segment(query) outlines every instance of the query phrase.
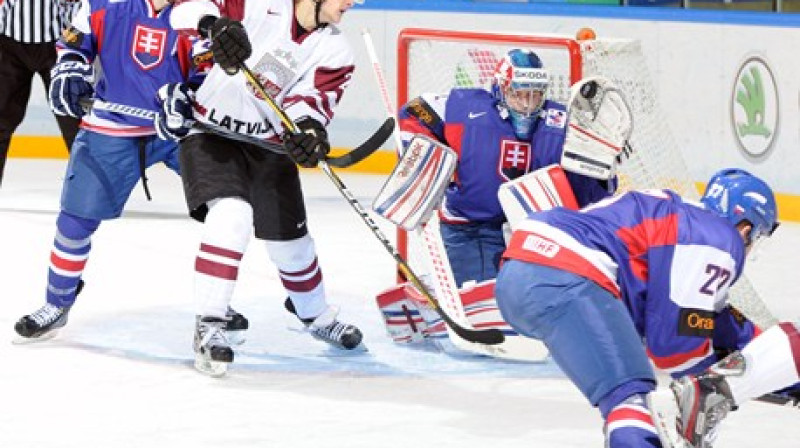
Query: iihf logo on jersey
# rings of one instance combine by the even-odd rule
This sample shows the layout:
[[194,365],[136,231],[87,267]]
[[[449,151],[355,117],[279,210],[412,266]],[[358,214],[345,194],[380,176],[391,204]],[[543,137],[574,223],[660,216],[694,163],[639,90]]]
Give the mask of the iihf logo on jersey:
[[531,160],[531,147],[530,143],[504,139],[501,142],[501,149],[498,167],[498,174],[507,181],[514,179],[528,172]]
[[132,57],[141,68],[145,70],[149,70],[160,64],[163,58],[167,37],[167,31],[163,29],[156,29],[141,25],[137,25],[135,31],[132,47]]
[[567,115],[565,111],[560,110],[556,109],[548,109],[547,111],[545,124],[550,127],[563,128],[565,127],[567,119]]

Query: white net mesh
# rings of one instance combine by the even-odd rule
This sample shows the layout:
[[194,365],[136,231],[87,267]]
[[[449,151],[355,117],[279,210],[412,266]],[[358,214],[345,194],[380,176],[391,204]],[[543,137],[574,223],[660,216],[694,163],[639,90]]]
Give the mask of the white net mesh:
[[[612,80],[627,96],[634,118],[633,131],[630,144],[635,152],[619,168],[620,190],[651,188],[670,188],[689,198],[697,198],[699,194],[658,103],[657,92],[652,83],[645,59],[638,41],[617,39],[601,39],[578,42],[568,37],[547,35],[502,35],[483,33],[418,30],[406,30],[402,33],[398,59],[400,66],[398,81],[399,105],[423,93],[445,93],[454,87],[489,87],[492,73],[498,60],[512,48],[523,48],[535,51],[551,74],[551,83],[547,98],[565,103],[569,96],[569,87],[583,76],[602,75]],[[747,279],[743,277],[735,286],[733,303],[743,312],[763,327],[776,322]],[[414,271],[425,272],[425,266],[419,262],[415,253],[421,245],[409,234],[408,249],[405,253]],[[400,244],[401,254],[405,250]]]

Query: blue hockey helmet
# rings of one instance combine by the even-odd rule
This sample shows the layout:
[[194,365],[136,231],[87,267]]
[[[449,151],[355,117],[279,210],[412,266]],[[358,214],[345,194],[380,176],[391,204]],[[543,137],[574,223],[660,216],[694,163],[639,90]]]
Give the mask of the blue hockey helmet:
[[525,139],[530,138],[533,122],[544,103],[549,85],[549,74],[537,54],[532,51],[519,49],[512,49],[500,60],[495,69],[491,89],[492,93],[509,116],[515,132],[518,138]]
[[701,199],[705,206],[728,220],[735,226],[744,221],[749,222],[752,226],[747,238],[746,244],[751,245],[761,238],[771,235],[778,226],[776,201],[772,190],[764,181],[744,170],[733,168],[720,170],[711,178]]

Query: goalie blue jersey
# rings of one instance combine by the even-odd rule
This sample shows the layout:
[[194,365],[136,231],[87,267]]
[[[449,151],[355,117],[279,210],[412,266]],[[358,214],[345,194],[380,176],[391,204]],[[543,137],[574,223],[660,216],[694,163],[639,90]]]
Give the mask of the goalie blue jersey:
[[[170,4],[157,13],[149,0],[83,0],[81,7],[69,28],[65,30],[57,43],[60,58],[68,53],[77,54],[90,63],[99,58],[98,80],[95,85],[95,97],[106,102],[130,106],[155,112],[159,110],[156,93],[161,86],[169,82],[197,81],[209,64],[201,64],[199,70],[192,59],[192,42],[189,37],[180,35],[169,26],[169,18],[173,8]],[[83,117],[82,127],[108,135],[132,136],[151,135],[155,133],[151,119],[140,118],[97,110]]]
[[[458,155],[458,165],[453,181],[448,187],[440,216],[447,223],[490,222],[503,223],[505,219],[497,194],[500,184],[545,166],[560,162],[567,126],[567,114],[563,105],[547,100],[534,124],[531,140],[525,142],[517,138],[510,121],[502,118],[497,106],[497,100],[484,89],[452,89],[448,95],[426,94],[411,101],[399,110],[400,127],[405,141],[409,140],[412,134],[425,134],[451,147]],[[605,183],[573,173],[566,173],[580,207],[610,195]]]
[[716,361],[713,350],[739,350],[754,336],[757,329],[726,304],[728,290],[741,274],[745,258],[745,246],[742,238],[730,222],[697,204],[685,202],[674,192],[666,189],[628,193],[601,201],[580,211],[559,208],[534,214],[524,221],[513,235],[504,257],[566,270],[590,279],[624,302],[637,330],[645,341],[648,354],[658,367],[675,375],[699,371]]

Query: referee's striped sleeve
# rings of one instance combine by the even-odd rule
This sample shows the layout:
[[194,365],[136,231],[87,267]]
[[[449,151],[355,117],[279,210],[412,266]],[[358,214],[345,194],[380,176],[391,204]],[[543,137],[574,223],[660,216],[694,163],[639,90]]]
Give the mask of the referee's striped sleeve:
[[61,31],[65,28],[80,5],[80,1],[64,0],[3,0],[0,6],[0,33],[22,43],[39,43],[54,42],[60,37]]

